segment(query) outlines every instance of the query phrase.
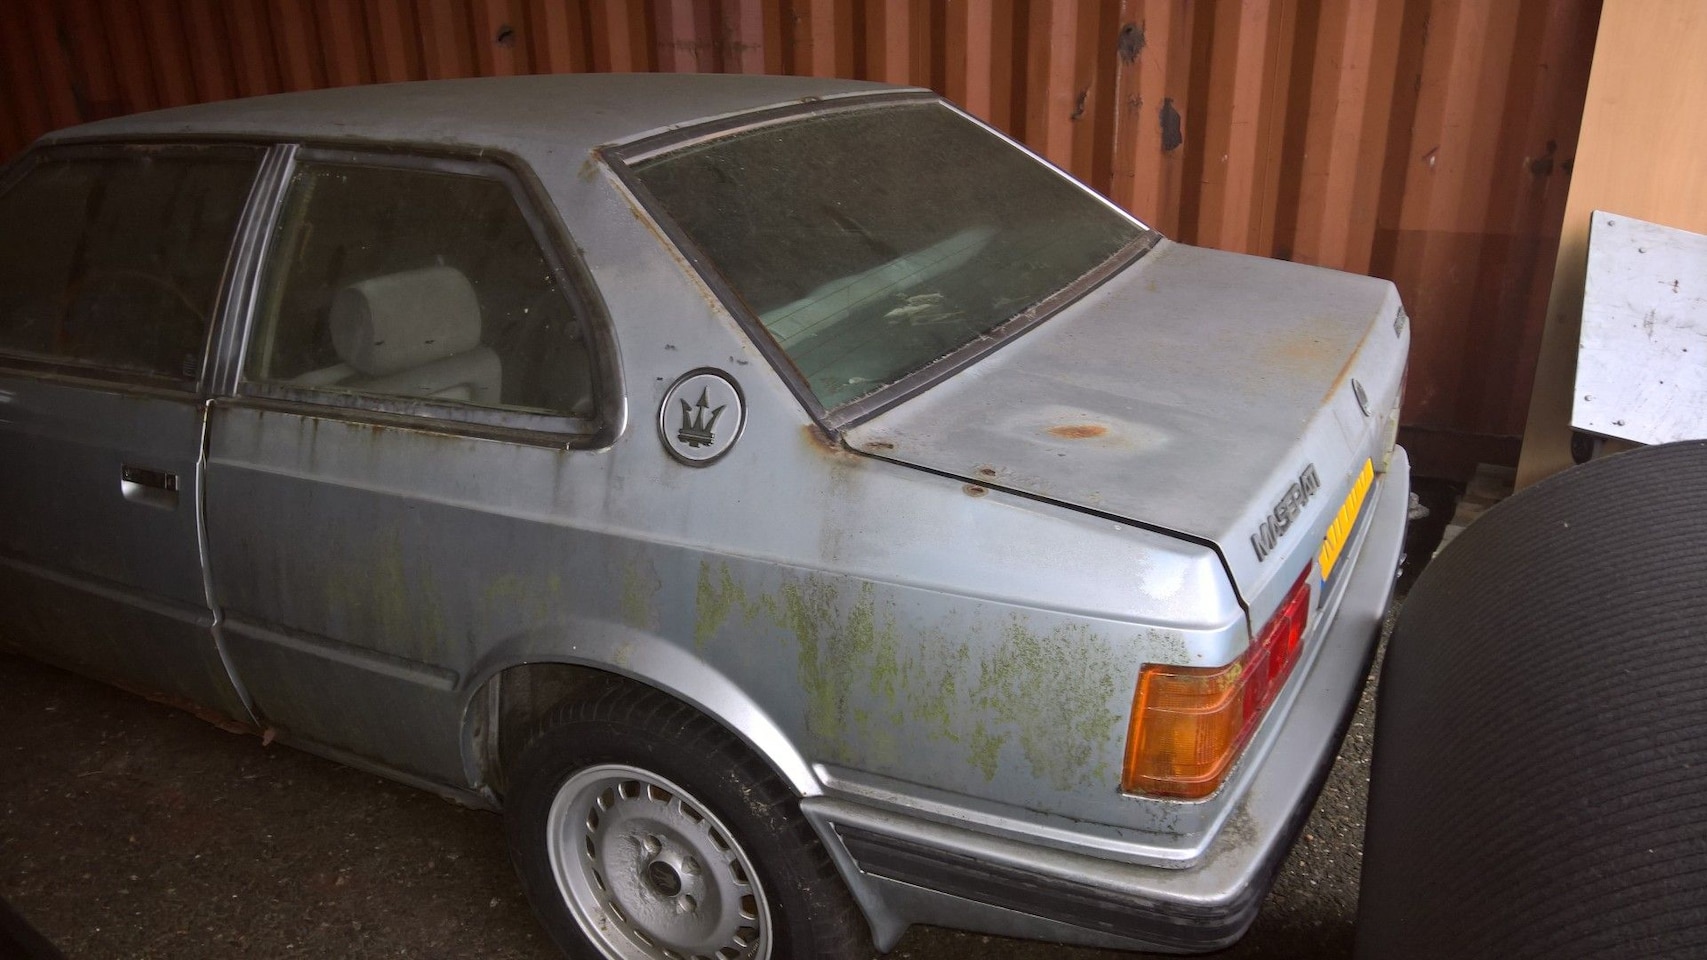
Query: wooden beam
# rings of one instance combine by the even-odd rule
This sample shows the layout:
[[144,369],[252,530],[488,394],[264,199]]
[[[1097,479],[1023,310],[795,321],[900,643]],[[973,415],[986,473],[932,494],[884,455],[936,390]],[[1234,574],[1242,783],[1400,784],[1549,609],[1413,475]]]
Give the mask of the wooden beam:
[[1707,113],[1707,71],[1697,67],[1700,51],[1707,48],[1707,6],[1691,2],[1607,3],[1601,16],[1549,301],[1518,473],[1520,488],[1570,466],[1571,409],[1584,286],[1590,211],[1598,209],[1707,234],[1707,171],[1700,159],[1707,151],[1707,127],[1689,120]]

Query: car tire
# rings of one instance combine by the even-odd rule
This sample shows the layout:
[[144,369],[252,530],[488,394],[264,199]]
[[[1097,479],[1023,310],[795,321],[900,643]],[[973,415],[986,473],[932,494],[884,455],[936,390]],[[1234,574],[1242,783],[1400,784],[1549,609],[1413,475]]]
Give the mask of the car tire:
[[508,845],[528,898],[552,939],[567,955],[588,960],[787,960],[793,958],[864,960],[872,956],[869,929],[789,788],[774,771],[722,727],[689,706],[649,688],[622,684],[552,711],[516,760],[505,808]]
[[1707,443],[1689,442],[1646,448],[1577,466],[1515,494],[1479,518],[1429,566],[1405,601],[1389,644],[1379,689],[1355,951],[1358,960],[1597,960],[1633,956],[1674,960],[1707,956],[1707,679]]

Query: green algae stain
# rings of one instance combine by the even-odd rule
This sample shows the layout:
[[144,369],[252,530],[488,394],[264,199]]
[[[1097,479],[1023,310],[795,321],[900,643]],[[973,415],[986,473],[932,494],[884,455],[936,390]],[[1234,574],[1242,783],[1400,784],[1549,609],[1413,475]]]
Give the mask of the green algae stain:
[[713,578],[711,563],[703,560],[700,564],[696,593],[696,612],[694,637],[696,649],[703,650],[708,640],[718,632],[726,620],[735,602],[734,592],[735,586],[726,565],[716,565],[721,579]]
[[1092,762],[1115,732],[1121,717],[1110,709],[1121,673],[1091,630],[1083,624],[1066,624],[1045,635],[1032,632],[1017,619],[1005,626],[1000,642],[981,666],[970,700],[987,717],[1010,728],[1034,775],[1061,790],[1092,783],[1105,772],[1105,764]]
[[967,673],[971,660],[971,649],[965,641],[953,642],[941,631],[930,631],[921,636],[917,644],[901,663],[899,675],[905,693],[904,710],[897,709],[891,717],[897,726],[906,724],[930,739],[959,744],[970,738],[961,734],[965,711],[960,701],[960,678]]
[[750,603],[743,587],[734,580],[727,564],[701,561],[696,592],[696,609],[694,639],[696,648],[703,651],[711,640],[721,631],[731,614],[739,610],[748,621],[754,619],[759,609],[773,607],[768,598],[762,598],[759,604]]
[[[1066,624],[1046,632],[1035,631],[1017,617],[993,629],[973,627],[953,640],[938,629],[903,638],[894,612],[873,585],[813,574],[785,578],[774,590],[754,595],[735,579],[726,563],[702,562],[697,591],[695,643],[702,651],[737,616],[750,626],[762,622],[794,641],[797,677],[803,695],[805,728],[827,759],[879,770],[899,768],[903,746],[946,745],[987,782],[995,779],[1005,763],[1023,759],[1035,777],[1062,790],[1105,784],[1107,746],[1122,718],[1109,707],[1126,672],[1103,639],[1083,624]],[[1003,756],[1011,745],[1019,757]]]
[[378,623],[392,630],[406,630],[412,627],[410,613],[411,607],[400,532],[393,528],[388,535],[377,541],[375,562],[367,586],[377,618]]
[[845,745],[846,737],[841,735],[847,702],[846,681],[850,679],[845,648],[835,636],[825,637],[825,626],[835,633],[835,589],[821,579],[809,577],[803,581],[786,583],[781,587],[780,625],[795,637],[798,647],[798,674],[807,702],[806,725],[809,732],[827,743]]
[[991,733],[985,724],[979,722],[969,734],[967,738],[967,761],[982,773],[986,782],[992,781],[1000,769],[1000,750],[1007,740],[1007,733]]
[[620,604],[623,620],[627,625],[644,630],[656,630],[660,621],[654,600],[662,589],[662,583],[656,572],[648,562],[631,560],[623,565],[620,595]]
[[737,614],[750,625],[761,620],[794,640],[797,676],[805,701],[805,725],[809,734],[838,760],[851,761],[860,757],[892,764],[899,757],[901,714],[894,708],[903,691],[898,634],[892,614],[878,609],[872,584],[863,584],[850,596],[840,580],[814,574],[787,578],[773,592],[752,596],[735,580],[727,564],[702,562],[696,592],[695,646],[703,651]]
[[528,596],[528,589],[522,578],[514,574],[501,574],[491,577],[488,581],[482,596],[482,618],[489,628],[493,625],[499,623],[508,610],[525,603]]
[[347,617],[342,629],[364,647],[415,661],[447,666],[449,633],[430,570],[417,561],[412,568],[399,529],[394,527],[375,536],[367,556],[355,555],[342,543],[331,546],[324,589],[328,609]]

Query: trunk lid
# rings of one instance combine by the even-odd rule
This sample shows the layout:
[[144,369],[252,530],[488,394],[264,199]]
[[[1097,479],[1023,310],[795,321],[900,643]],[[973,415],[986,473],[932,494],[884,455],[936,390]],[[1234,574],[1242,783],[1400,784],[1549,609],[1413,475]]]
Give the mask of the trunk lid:
[[1258,624],[1312,558],[1367,460],[1378,473],[1385,467],[1409,338],[1396,291],[1388,281],[1290,263],[1162,242],[1149,254],[1052,318],[942,383],[845,432],[846,443],[861,452],[1149,526],[1215,545]]

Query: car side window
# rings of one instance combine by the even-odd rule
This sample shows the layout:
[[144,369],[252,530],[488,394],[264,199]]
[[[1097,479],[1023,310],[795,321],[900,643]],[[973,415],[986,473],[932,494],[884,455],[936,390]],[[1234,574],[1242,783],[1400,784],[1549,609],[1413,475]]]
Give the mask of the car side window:
[[215,310],[228,253],[260,161],[260,151],[243,148],[195,150],[139,147],[105,149],[41,158],[0,197],[0,354],[192,382],[199,376],[208,328]]
[[513,181],[501,168],[457,161],[423,167],[301,158],[296,163],[264,269],[257,321],[244,365],[249,381],[287,389],[426,401],[433,405],[404,410],[429,414],[435,409],[492,408],[579,418],[592,417],[595,392],[583,326],[519,201]]

